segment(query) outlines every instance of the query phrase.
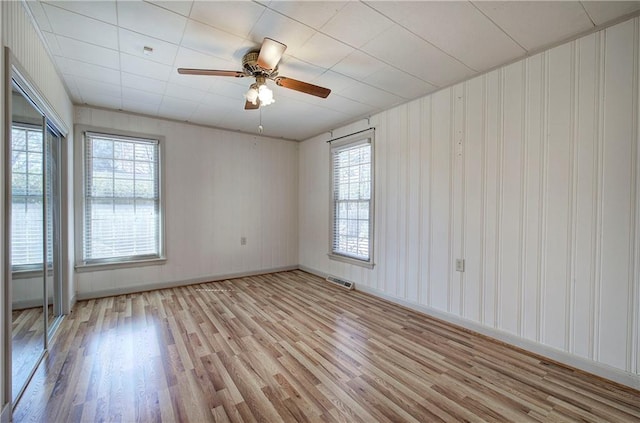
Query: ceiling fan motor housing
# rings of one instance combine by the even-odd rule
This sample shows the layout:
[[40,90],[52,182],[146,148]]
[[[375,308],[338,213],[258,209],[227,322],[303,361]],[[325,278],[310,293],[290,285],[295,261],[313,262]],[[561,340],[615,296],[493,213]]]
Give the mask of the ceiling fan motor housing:
[[277,67],[271,71],[263,68],[258,65],[257,62],[259,55],[259,50],[251,51],[247,53],[243,56],[242,61],[243,69],[249,74],[254,76],[258,76],[273,77],[277,75]]

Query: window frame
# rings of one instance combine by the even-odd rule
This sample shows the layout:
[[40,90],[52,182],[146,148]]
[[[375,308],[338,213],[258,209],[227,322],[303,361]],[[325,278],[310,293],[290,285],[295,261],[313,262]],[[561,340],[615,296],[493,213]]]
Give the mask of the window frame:
[[[332,260],[343,262],[371,269],[375,266],[374,260],[375,208],[375,131],[373,127],[369,129],[362,131],[335,141],[330,141],[329,163],[330,161],[329,184],[329,248],[328,257]],[[369,212],[369,255],[368,260],[361,259],[347,254],[343,254],[334,250],[334,235],[336,223],[336,191],[334,174],[335,170],[334,156],[336,152],[365,144],[369,144],[371,157],[370,168],[370,189]]]
[[[164,172],[164,149],[165,137],[156,135],[83,125],[76,125],[74,130],[75,150],[75,171],[77,175],[74,179],[75,209],[75,270],[81,272],[164,264],[167,260],[166,256],[165,227],[166,216]],[[93,259],[85,262],[85,247],[84,243],[86,223],[86,191],[87,173],[85,156],[86,152],[86,139],[87,133],[136,140],[150,140],[157,141],[158,155],[157,165],[159,206],[158,255],[136,256],[128,256],[115,258]]]

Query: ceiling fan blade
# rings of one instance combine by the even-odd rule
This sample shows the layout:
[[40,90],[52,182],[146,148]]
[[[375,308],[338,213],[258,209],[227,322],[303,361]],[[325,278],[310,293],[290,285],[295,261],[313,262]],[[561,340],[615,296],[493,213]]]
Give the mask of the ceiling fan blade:
[[285,77],[277,77],[273,79],[279,87],[280,86],[301,92],[323,98],[326,98],[330,94],[331,90],[326,88],[315,85],[301,81]]
[[270,38],[264,38],[259,54],[257,61],[257,65],[264,69],[271,70],[275,69],[283,54],[287,47],[286,45]]
[[254,110],[259,109],[260,105],[260,100],[258,99],[256,99],[256,103],[255,106],[252,102],[248,101],[245,102],[245,106],[244,109],[247,110]]
[[205,69],[183,68],[178,68],[178,73],[185,75],[198,75],[213,76],[236,77],[240,78],[248,75],[240,71],[231,71],[221,70]]

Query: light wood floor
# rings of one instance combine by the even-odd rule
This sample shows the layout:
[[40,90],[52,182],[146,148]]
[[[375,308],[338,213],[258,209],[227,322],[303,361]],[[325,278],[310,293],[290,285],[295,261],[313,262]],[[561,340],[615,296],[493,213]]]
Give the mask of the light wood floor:
[[12,391],[14,400],[26,382],[34,367],[38,360],[41,356],[44,349],[44,321],[43,308],[39,307],[12,311]]
[[87,421],[198,422],[212,421],[411,422],[458,421],[600,421],[619,422],[640,420],[640,393],[552,363],[361,293],[340,290],[307,273],[295,271],[81,302],[76,305],[74,313],[63,321],[49,354],[15,411],[15,420],[59,422]]

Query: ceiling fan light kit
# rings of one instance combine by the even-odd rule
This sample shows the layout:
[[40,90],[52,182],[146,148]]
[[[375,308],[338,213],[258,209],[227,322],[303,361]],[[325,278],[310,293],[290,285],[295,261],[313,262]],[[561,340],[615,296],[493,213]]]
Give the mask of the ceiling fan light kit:
[[236,71],[205,69],[178,68],[178,73],[188,75],[222,76],[227,77],[254,77],[256,82],[251,85],[245,95],[245,110],[255,110],[271,104],[275,101],[271,90],[266,84],[266,79],[271,79],[279,86],[326,99],[332,90],[326,88],[290,78],[278,76],[278,65],[287,47],[286,45],[270,38],[264,38],[260,50],[250,51],[244,55],[242,61],[243,71]]

